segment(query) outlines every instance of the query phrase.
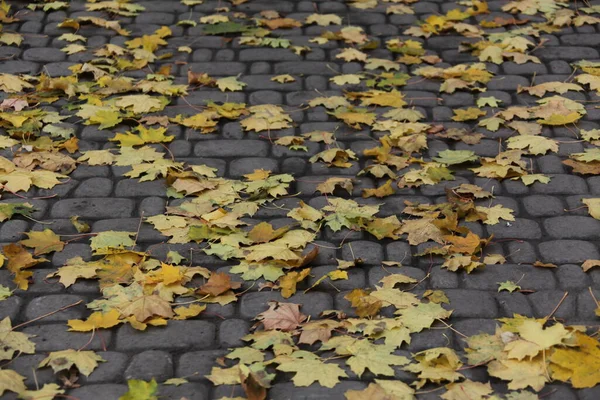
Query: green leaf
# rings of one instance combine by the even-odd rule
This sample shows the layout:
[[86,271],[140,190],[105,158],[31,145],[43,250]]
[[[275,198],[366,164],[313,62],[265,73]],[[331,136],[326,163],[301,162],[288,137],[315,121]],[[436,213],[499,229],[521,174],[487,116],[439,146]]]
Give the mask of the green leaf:
[[232,33],[240,33],[248,31],[250,28],[249,26],[239,23],[231,21],[209,25],[203,26],[203,33],[207,35],[222,35]]
[[516,283],[512,281],[504,281],[506,282],[499,283],[498,292],[500,292],[504,290],[509,292],[511,293],[513,292],[521,289],[521,287]]
[[156,395],[158,387],[157,383],[153,378],[152,381],[148,382],[141,380],[129,380],[128,383],[129,391],[119,398],[119,400],[155,400],[159,398]]
[[0,222],[4,221],[11,218],[14,214],[22,215],[26,217],[30,217],[32,212],[34,211],[34,207],[28,203],[0,203]]
[[492,96],[488,96],[490,97],[481,97],[477,100],[476,105],[477,103],[477,107],[483,107],[487,106],[494,107],[499,107],[499,103],[503,101]]
[[433,158],[434,161],[444,164],[449,165],[461,164],[466,162],[477,161],[479,157],[472,151],[466,150],[445,150],[438,153],[438,156]]
[[135,235],[135,232],[115,231],[104,231],[106,232],[101,232],[91,239],[90,246],[95,254],[110,254],[112,249],[122,250],[126,247],[130,247],[135,245],[135,241],[130,237]]

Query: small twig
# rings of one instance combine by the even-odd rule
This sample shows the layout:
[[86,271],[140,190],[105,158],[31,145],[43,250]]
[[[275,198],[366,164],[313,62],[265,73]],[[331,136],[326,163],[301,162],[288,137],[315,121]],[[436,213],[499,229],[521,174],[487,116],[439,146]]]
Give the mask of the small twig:
[[84,302],[82,301],[84,300],[79,300],[79,301],[63,307],[35,318],[20,324],[13,327],[12,327],[11,331],[17,330],[16,329],[34,322],[42,319],[59,312],[78,305]]
[[96,330],[94,329],[92,329],[92,332],[90,338],[87,343],[86,343],[81,347],[77,350],[80,351],[84,349],[89,345],[90,345],[94,338]]
[[454,328],[450,325],[444,321],[438,318],[436,320],[442,323],[448,328],[454,332],[458,334],[464,338],[468,338],[468,336],[462,333]]
[[568,291],[566,292],[565,292],[563,296],[559,302],[556,306],[551,312],[551,313],[547,315],[544,319],[546,321],[548,321],[559,308],[562,304],[568,295]]
[[597,308],[600,308],[600,305],[593,292],[591,287],[588,287],[588,290],[593,299],[595,303]]

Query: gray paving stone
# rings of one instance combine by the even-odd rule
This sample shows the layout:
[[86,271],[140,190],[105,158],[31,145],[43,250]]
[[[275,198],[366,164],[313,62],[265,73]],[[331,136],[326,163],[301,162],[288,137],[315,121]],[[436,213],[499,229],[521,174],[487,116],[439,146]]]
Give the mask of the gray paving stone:
[[123,373],[127,365],[129,358],[127,354],[110,351],[105,352],[98,352],[96,353],[107,362],[99,363],[98,366],[90,376],[80,375],[79,381],[87,385],[91,384],[106,383],[119,383],[123,381]]
[[118,182],[115,188],[115,196],[120,197],[136,197],[159,196],[165,196],[167,188],[167,186],[164,182],[160,180],[144,182],[140,182],[136,179],[125,179]]
[[563,213],[564,207],[563,203],[560,198],[556,197],[541,195],[531,195],[533,196],[528,196],[522,199],[525,210],[528,214],[534,217],[551,217],[560,215]]
[[459,286],[459,280],[457,274],[449,271],[438,266],[431,267],[430,276],[430,282],[431,288],[435,289],[439,289],[456,288]]
[[0,241],[5,242],[14,242],[26,238],[25,232],[29,231],[29,222],[22,220],[11,220],[3,223],[0,229]]
[[561,216],[559,217],[549,218],[544,221],[544,226],[549,235],[554,238],[565,239],[593,239],[597,238],[600,231],[600,221],[597,220],[591,217],[575,216]]
[[375,242],[365,241],[353,241],[345,244],[342,248],[342,256],[344,260],[353,260],[360,259],[363,264],[370,265],[380,265],[384,259],[383,248],[381,245]]
[[218,339],[220,346],[224,348],[241,347],[245,345],[241,338],[248,334],[249,334],[250,324],[244,320],[238,319],[226,319],[218,326]]
[[564,174],[558,174],[556,175],[551,175],[551,181],[547,184],[542,184],[538,182],[535,183],[531,186],[534,193],[555,195],[560,194],[565,194],[569,195],[574,194],[583,194],[588,193],[588,187],[585,180],[583,178],[576,176]]
[[349,390],[363,390],[367,385],[366,383],[354,381],[342,381],[335,388],[331,389],[314,384],[306,388],[295,387],[292,383],[283,383],[274,385],[269,392],[269,397],[274,400],[284,400],[290,398],[312,400],[320,399],[343,400],[345,399],[344,393]]
[[112,190],[113,184],[112,180],[107,178],[101,177],[94,177],[81,182],[75,191],[74,194],[75,197],[107,197],[111,194]]
[[253,156],[266,157],[269,151],[269,147],[266,142],[258,140],[245,140],[241,141],[235,140],[220,140],[218,141],[199,142],[195,145],[194,154],[199,157],[251,157]]
[[[351,290],[358,287],[362,288],[366,286],[365,267],[360,266],[357,268],[352,268],[347,271],[349,279],[332,281],[327,278],[323,281],[314,287],[314,289],[325,291],[331,291],[336,289],[341,290]],[[329,266],[322,266],[311,268],[311,277],[307,280],[308,287],[312,287],[317,281],[319,279],[331,272],[337,270],[337,265],[333,265]]]
[[170,321],[166,327],[160,327],[142,332],[134,329],[128,325],[119,327],[116,334],[116,350],[121,351],[143,351],[147,349],[168,350],[176,350],[181,351],[197,349],[204,349],[210,347],[214,342],[216,330],[214,324],[204,321],[194,320]]
[[167,380],[173,376],[173,362],[169,353],[164,351],[156,350],[148,350],[134,355],[124,373],[124,378],[128,380],[131,379],[137,379],[149,381],[152,379],[159,381]]
[[[22,298],[17,296],[13,295],[12,296],[0,302],[0,315],[5,317],[9,317],[14,322],[17,318],[24,302]],[[12,288],[15,286],[13,285],[8,286]]]
[[28,320],[36,318],[64,307],[79,301],[81,301],[80,305],[72,307],[44,318],[45,321],[49,322],[66,321],[70,319],[79,319],[84,318],[87,314],[85,306],[85,297],[74,295],[60,294],[62,295],[52,295],[37,297],[29,302],[25,309],[24,317]]
[[597,247],[592,243],[579,240],[556,240],[540,243],[539,248],[540,257],[542,261],[558,264],[575,263],[581,263],[589,259],[598,259],[600,256]]
[[211,350],[188,352],[181,355],[176,362],[176,369],[175,376],[180,377],[185,377],[190,381],[194,382],[199,381],[206,381],[206,376],[210,374],[212,368],[216,366],[215,360],[226,355],[229,351],[224,350]]
[[[528,297],[534,313],[535,317],[540,318],[545,317],[550,314],[559,303],[565,293],[564,291],[556,290],[552,291],[540,291],[530,294]],[[562,318],[568,320],[574,317],[576,310],[576,295],[570,294],[565,299],[556,311],[553,316],[557,318]]]
[[274,301],[301,304],[302,306],[300,310],[303,314],[316,318],[321,311],[333,308],[333,302],[331,296],[326,293],[312,291],[307,293],[297,293],[288,299],[284,299],[279,292],[267,292],[249,293],[241,298],[240,305],[240,313],[242,317],[249,320],[254,318],[262,312],[268,309],[268,301]]
[[206,73],[212,76],[232,76],[244,73],[246,69],[246,65],[244,63],[236,62],[201,62],[197,63],[193,63],[189,64],[189,68],[194,72],[199,73]]
[[[505,292],[497,293],[495,297],[499,307],[501,316],[510,318],[514,316],[514,314],[527,315],[532,315],[532,310],[526,296],[520,293],[516,292],[511,293]],[[522,285],[524,288],[529,286]]]
[[[584,290],[577,294],[577,312],[580,318],[585,319],[594,319],[595,315],[595,311],[598,307],[594,299],[591,294],[588,290]],[[593,289],[594,296],[600,295],[600,290]]]
[[86,199],[66,199],[57,201],[52,207],[50,215],[54,218],[68,218],[73,215],[77,215],[83,218],[93,219],[112,218],[126,218],[132,215],[135,205],[134,201],[129,199],[111,198],[108,202],[106,198],[90,198]]
[[64,60],[66,56],[64,52],[62,52],[58,49],[50,48],[32,48],[24,51],[22,56],[24,61],[43,62],[56,62]]
[[258,169],[262,169],[270,171],[274,174],[278,173],[278,163],[274,160],[269,158],[257,157],[250,157],[246,158],[238,158],[232,161],[229,166],[229,174],[234,178],[240,178],[244,175],[249,174]]
[[205,400],[209,399],[209,386],[197,383],[191,383],[180,386],[166,385],[162,385],[159,387],[158,394],[161,398],[177,399],[200,400]]
[[63,350],[70,348],[80,349],[85,345],[87,350],[103,350],[111,345],[112,332],[107,330],[98,331],[90,341],[90,333],[69,332],[67,324],[61,323],[59,324],[31,325],[23,328],[22,332],[31,335],[35,335],[31,340],[35,343],[37,352],[47,352]]
[[489,225],[486,228],[489,234],[493,234],[496,239],[507,239],[511,238],[516,239],[539,239],[542,237],[542,233],[538,223],[533,220],[522,218],[515,218],[515,221],[508,221],[500,220],[499,224]]
[[552,273],[549,269],[539,268],[527,265],[500,264],[502,265],[489,265],[479,271],[477,270],[469,274],[461,274],[461,281],[463,286],[469,289],[487,290],[492,291],[497,289],[499,284],[507,280],[518,282],[524,288],[538,290],[552,289],[556,287],[556,283]]
[[453,317],[460,318],[496,318],[498,315],[498,309],[494,297],[488,292],[476,290],[466,290],[448,289],[444,291],[450,301],[450,307],[453,311]]
[[128,390],[127,385],[115,384],[97,384],[95,385],[88,385],[75,389],[69,390],[68,394],[75,398],[89,400],[95,400],[116,399],[125,394]]
[[42,386],[47,383],[56,383],[57,379],[54,375],[52,368],[38,368],[40,362],[46,358],[46,355],[42,354],[34,354],[30,355],[26,354],[20,354],[11,361],[11,369],[12,369],[26,378],[26,385],[31,386],[35,385],[35,382]]

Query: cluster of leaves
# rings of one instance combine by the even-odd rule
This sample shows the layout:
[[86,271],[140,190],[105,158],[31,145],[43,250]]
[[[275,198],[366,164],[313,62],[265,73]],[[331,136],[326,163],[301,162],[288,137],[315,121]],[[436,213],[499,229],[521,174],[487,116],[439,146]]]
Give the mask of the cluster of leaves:
[[[266,399],[266,390],[276,377],[278,371],[295,373],[292,379],[295,386],[308,386],[316,382],[325,387],[334,388],[340,379],[355,376],[359,378],[367,371],[378,377],[390,377],[395,375],[395,368],[402,367],[408,371],[420,368],[405,357],[396,353],[403,344],[411,342],[411,335],[432,327],[435,321],[448,318],[452,312],[443,308],[439,302],[448,302],[442,295],[432,293],[420,300],[416,295],[395,287],[399,285],[413,284],[417,281],[403,274],[392,274],[381,280],[382,286],[370,293],[358,288],[346,296],[361,318],[349,318],[342,312],[331,310],[322,312],[323,319],[310,319],[301,313],[299,304],[270,302],[269,309],[256,317],[263,329],[246,336],[242,339],[252,343],[247,347],[235,349],[224,357],[228,360],[238,360],[236,365],[223,367],[214,367],[208,377],[215,385],[241,384],[249,398]],[[437,381],[456,380],[443,374],[447,366],[440,362],[423,370],[423,374],[438,373]],[[384,380],[382,384],[412,396],[414,389],[400,381]],[[458,358],[452,349],[431,349],[432,354],[437,351]],[[394,316],[378,316],[380,309],[392,308]],[[329,361],[345,359],[345,366]],[[315,350],[315,343],[320,343],[320,347]]]
[[[168,126],[175,123],[203,134],[215,133],[222,121],[238,121],[245,132],[267,132],[275,145],[306,152],[310,143],[325,148],[309,159],[333,169],[354,167],[358,154],[337,144],[334,132],[315,131],[298,136],[271,137],[273,131],[294,127],[292,117],[278,104],[212,103],[192,107],[197,113],[172,117],[163,114],[173,98],[195,90],[243,91],[246,85],[238,75],[216,79],[201,71],[188,71],[188,85],[176,84],[168,64],[138,79],[121,75],[121,71],[137,71],[173,57],[165,49],[172,32],[166,25],[147,35],[89,50],[79,28],[88,23],[129,37],[116,18],[137,16],[145,8],[129,1],[88,1],[85,9],[114,17],[80,16],[64,20],[57,26],[74,31],[60,36],[65,54],[93,53],[89,61],[71,66],[72,75],[60,77],[0,74],[0,90],[10,95],[0,105],[0,148],[13,150],[12,160],[0,156],[0,183],[3,193],[27,192],[33,187],[48,189],[65,182],[78,165],[131,167],[124,175],[141,182],[165,179],[168,196],[179,200],[163,214],[144,219],[174,244],[200,242],[203,252],[234,263],[229,272],[247,281],[265,280],[260,289],[278,290],[289,299],[311,275],[310,263],[320,250],[313,242],[324,229],[367,232],[377,239],[406,240],[412,246],[424,245],[419,256],[441,256],[442,268],[470,273],[487,265],[505,263],[504,257],[484,251],[492,237],[483,238],[466,227],[465,221],[491,225],[514,220],[512,210],[492,202],[493,194],[476,185],[462,184],[446,191],[447,202],[434,204],[405,203],[404,216],[377,217],[380,206],[341,197],[355,192],[353,178],[332,177],[317,185],[316,190],[328,196],[320,209],[302,202],[286,214],[296,223],[278,228],[265,221],[250,227],[246,221],[266,205],[290,194],[294,176],[259,169],[239,180],[221,178],[213,167],[181,163],[150,146],[174,141]],[[547,134],[552,127],[575,128],[587,147],[562,162],[579,175],[600,175],[600,130],[578,129],[577,124],[587,113],[585,104],[567,97],[571,92],[600,91],[600,62],[577,61],[577,74],[567,82],[547,82],[514,89],[540,99],[504,109],[499,98],[480,95],[474,107],[455,109],[452,121],[477,128],[450,128],[425,122],[425,116],[399,90],[422,79],[439,83],[440,93],[483,92],[494,76],[485,63],[540,63],[532,53],[545,45],[541,35],[560,31],[563,27],[599,24],[597,5],[571,10],[565,0],[520,0],[508,2],[501,9],[526,18],[490,18],[486,1],[473,0],[443,14],[433,15],[403,33],[417,39],[390,38],[383,45],[398,57],[394,61],[374,56],[379,45],[361,27],[345,24],[338,14],[313,14],[300,21],[267,9],[254,18],[223,6],[199,19],[205,35],[234,36],[240,45],[279,48],[302,56],[312,48],[280,37],[277,31],[315,24],[325,28],[308,42],[315,47],[334,41],[346,44],[334,57],[359,64],[368,72],[340,74],[331,78],[332,84],[352,87],[341,95],[316,97],[308,102],[352,129],[378,131],[378,145],[363,152],[372,162],[358,173],[379,179],[379,186],[362,190],[362,197],[386,198],[400,190],[451,181],[459,168],[468,167],[477,177],[520,180],[525,185],[548,183],[551,178],[530,169],[532,157],[558,152],[560,143]],[[378,379],[363,391],[348,391],[346,398],[411,399],[424,384],[447,384],[442,399],[499,399],[489,384],[463,380],[461,357],[451,348],[434,348],[412,355],[413,361],[396,353],[415,335],[452,315],[440,305],[448,300],[441,291],[428,291],[420,298],[410,291],[420,282],[399,272],[384,277],[374,289],[356,288],[345,296],[358,318],[350,318],[335,309],[324,312],[321,319],[309,319],[294,303],[273,303],[257,318],[262,329],[243,338],[251,345],[229,352],[225,368],[215,367],[208,377],[215,384],[241,384],[249,398],[262,399],[279,372],[291,372],[294,385],[335,387],[340,378],[361,377],[367,370],[378,378],[392,377],[399,367],[418,377],[412,386],[396,380]],[[44,255],[61,251],[67,242],[91,237],[92,261],[77,256],[48,276],[69,287],[79,279],[96,280],[103,295],[86,306],[93,312],[84,320],[67,321],[71,331],[93,332],[127,323],[139,331],[175,320],[200,317],[209,304],[225,305],[237,301],[240,284],[229,275],[184,263],[181,255],[171,251],[164,261],[136,249],[137,232],[110,231],[88,234],[89,227],[74,217],[71,222],[82,235],[64,241],[50,229],[27,232],[27,239],[3,247],[1,259],[18,289],[27,291],[33,275],[30,268],[46,261]],[[598,384],[598,341],[580,329],[517,316],[503,321],[495,335],[482,334],[467,338],[467,362],[475,366],[486,365],[490,375],[509,382],[508,400],[538,398],[530,392],[515,391],[529,387],[537,391],[552,380],[569,382],[578,389]],[[0,369],[0,395],[11,390],[23,398],[52,398],[73,385],[72,373],[90,374],[103,359],[91,351],[69,349],[50,353],[40,364],[62,375],[64,385],[48,384],[39,390],[27,391],[23,377],[8,368]],[[470,38],[458,48],[478,58],[480,62],[441,67],[442,58],[424,48],[421,39],[451,33]],[[434,158],[423,155],[433,137],[472,146],[502,129],[511,134],[495,157],[479,157],[471,150],[442,150]],[[110,139],[117,148],[80,151],[74,129],[68,122],[74,115],[81,124],[120,130]],[[0,324],[0,361],[11,360],[20,353],[33,354],[36,346],[6,318]],[[338,268],[315,278],[311,289],[326,280],[347,280],[350,269],[362,267],[359,259],[338,261]],[[132,380],[123,399],[156,398],[157,383]],[[0,204],[0,222],[19,215],[30,219],[34,209],[30,202]],[[386,0],[386,14],[413,14],[412,0]],[[49,11],[67,8],[67,2],[55,1],[29,5],[29,9]],[[19,46],[22,35],[0,30],[0,43]],[[600,220],[600,199],[582,199],[591,216]],[[360,10],[378,7],[378,0],[351,0],[350,5]],[[16,22],[4,1],[0,6],[0,23]],[[40,107],[64,99],[68,102],[61,113]],[[498,290],[519,291],[518,282],[502,282]],[[282,85],[297,80],[288,74],[271,78]],[[585,260],[583,271],[600,265],[600,260]],[[9,297],[13,290],[0,285],[0,300]],[[195,26],[196,20],[180,20],[178,25]],[[182,0],[191,8],[202,0]],[[229,0],[233,8],[247,0]],[[398,260],[390,260],[383,266],[399,266]],[[180,46],[177,51],[191,53],[191,47]],[[176,379],[164,383],[181,384],[185,379]],[[416,66],[406,74],[404,66]]]

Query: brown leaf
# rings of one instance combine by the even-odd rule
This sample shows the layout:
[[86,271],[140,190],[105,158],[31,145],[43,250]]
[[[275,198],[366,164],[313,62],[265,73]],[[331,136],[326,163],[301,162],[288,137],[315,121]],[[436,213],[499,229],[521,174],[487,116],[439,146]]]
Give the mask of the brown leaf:
[[284,331],[290,331],[295,329],[308,317],[299,311],[300,305],[293,303],[281,303],[274,301],[270,301],[268,310],[258,315],[257,320],[261,321],[266,331],[267,330],[271,330],[278,329]]
[[356,309],[356,313],[360,318],[371,317],[377,315],[379,311],[383,304],[382,301],[375,298],[369,295],[365,290],[361,289],[355,289],[343,297],[347,300],[351,302],[351,306]]
[[593,175],[600,175],[600,162],[597,161],[593,162],[582,162],[568,159],[563,161],[563,164],[567,165],[573,168],[573,172],[584,175],[588,174]]
[[282,235],[289,230],[289,227],[284,227],[274,230],[271,224],[266,222],[261,222],[253,227],[253,228],[248,234],[248,238],[254,242],[252,243],[265,243],[270,241]]
[[205,295],[209,294],[213,296],[218,296],[226,292],[231,289],[238,289],[242,284],[238,282],[232,282],[231,278],[228,274],[215,272],[210,277],[206,284],[202,285],[197,291],[199,293]]
[[599,267],[600,265],[600,260],[596,260],[590,259],[591,260],[586,260],[582,265],[583,271],[586,272],[592,268],[595,267]]

